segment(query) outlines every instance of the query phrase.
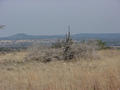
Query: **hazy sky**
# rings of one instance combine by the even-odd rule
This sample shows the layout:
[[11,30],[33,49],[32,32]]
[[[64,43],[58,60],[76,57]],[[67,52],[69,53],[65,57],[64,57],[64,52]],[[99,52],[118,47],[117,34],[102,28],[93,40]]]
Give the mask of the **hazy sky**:
[[120,0],[0,0],[0,24],[4,24],[7,26],[2,30],[0,32],[0,36],[6,36],[18,33],[23,33],[39,35],[43,35],[50,34],[48,35],[60,34],[64,34],[67,30],[67,25],[70,24],[72,33],[116,33],[120,33]]

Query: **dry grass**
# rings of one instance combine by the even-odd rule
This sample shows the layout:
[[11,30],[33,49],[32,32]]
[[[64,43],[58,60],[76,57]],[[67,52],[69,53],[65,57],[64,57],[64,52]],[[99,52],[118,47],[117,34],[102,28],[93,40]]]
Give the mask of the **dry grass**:
[[25,57],[28,53],[24,51],[20,51],[22,52],[16,52],[10,53],[12,52],[4,54],[0,54],[0,63],[2,63],[9,62],[7,63],[12,62],[22,62],[23,61]]
[[104,50],[98,52],[101,58],[97,60],[91,60],[93,61],[85,60],[79,60],[75,62],[74,62],[54,61],[49,63],[41,63],[36,61],[17,63],[13,63],[15,62],[4,64],[3,62],[4,60],[7,60],[7,63],[10,60],[17,60],[14,62],[21,61],[27,54],[27,52],[21,52],[11,53],[4,55],[0,55],[0,80],[0,90],[120,90],[120,51],[118,50]]

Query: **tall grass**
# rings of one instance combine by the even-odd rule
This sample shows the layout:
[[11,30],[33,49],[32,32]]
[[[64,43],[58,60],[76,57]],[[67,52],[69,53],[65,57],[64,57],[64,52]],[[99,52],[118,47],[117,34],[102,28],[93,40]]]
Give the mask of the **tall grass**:
[[[32,61],[14,65],[10,63],[11,64],[0,66],[0,90],[120,90],[120,55],[120,51],[116,50],[103,50],[97,52],[101,58],[99,59],[93,60],[89,60],[81,59],[75,62],[74,60],[70,62],[60,61],[53,61],[49,63],[45,63],[35,62]],[[17,54],[15,54],[15,57],[20,57],[20,54],[23,59],[26,54],[27,56],[26,52],[17,52]],[[12,55],[11,57],[12,53],[8,55],[2,55],[0,56],[5,58],[4,59],[6,58],[7,60],[12,59]],[[1,65],[2,65],[2,57],[0,61],[1,63]]]

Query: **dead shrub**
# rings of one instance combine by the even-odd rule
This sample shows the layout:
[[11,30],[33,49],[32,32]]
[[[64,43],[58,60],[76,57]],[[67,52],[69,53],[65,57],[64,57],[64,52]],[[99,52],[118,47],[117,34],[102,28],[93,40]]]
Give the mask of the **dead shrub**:
[[90,42],[89,44],[90,41],[86,41],[88,42],[81,43],[77,43],[72,45],[72,49],[74,53],[74,58],[80,58],[89,59],[93,59],[97,58],[97,46],[96,42],[91,41],[91,44]]
[[48,62],[54,60],[61,60],[62,58],[61,54],[62,56],[62,49],[58,49],[52,48],[45,46],[39,45],[35,45],[33,46],[29,49],[28,50],[29,54],[26,56],[26,60],[30,60],[28,61],[33,60],[43,62]]
[[43,62],[49,62],[55,60],[66,60],[64,61],[68,60],[66,61],[70,60],[84,58],[84,59],[88,59],[92,60],[90,59],[95,59],[97,55],[96,54],[96,45],[92,43],[93,44],[83,43],[76,43],[72,44],[69,48],[69,50],[65,52],[65,50],[63,50],[67,47],[55,48],[51,48],[50,46],[46,46],[38,44],[34,45],[30,48],[28,50],[29,54],[26,56],[26,60],[30,61],[31,60]]

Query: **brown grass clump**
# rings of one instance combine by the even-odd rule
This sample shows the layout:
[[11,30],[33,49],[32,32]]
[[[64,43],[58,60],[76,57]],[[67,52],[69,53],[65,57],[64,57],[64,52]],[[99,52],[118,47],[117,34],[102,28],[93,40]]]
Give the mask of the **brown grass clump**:
[[17,62],[24,62],[24,59],[28,53],[29,52],[23,51],[19,51],[21,52],[8,52],[7,54],[7,52],[4,54],[1,53],[0,56],[0,62],[1,64],[4,63]]
[[[10,56],[14,54],[8,55],[0,55],[0,57],[2,57],[0,61],[1,62],[0,67],[0,90],[120,90],[120,69],[119,71],[120,65],[120,51],[118,50],[103,50],[97,52],[100,56],[102,58],[94,60],[87,61],[89,60],[82,59],[76,62],[70,61],[72,62],[58,61],[53,61],[49,63],[44,63],[29,61],[31,62],[25,62],[21,64],[18,63],[15,65],[11,63],[6,64],[2,65],[3,61],[2,59],[5,59],[9,60],[13,58]],[[21,58],[26,58],[23,56],[26,56],[28,52],[16,52],[15,56],[12,57],[16,57],[16,62],[18,61],[17,56],[19,59],[21,54]]]

